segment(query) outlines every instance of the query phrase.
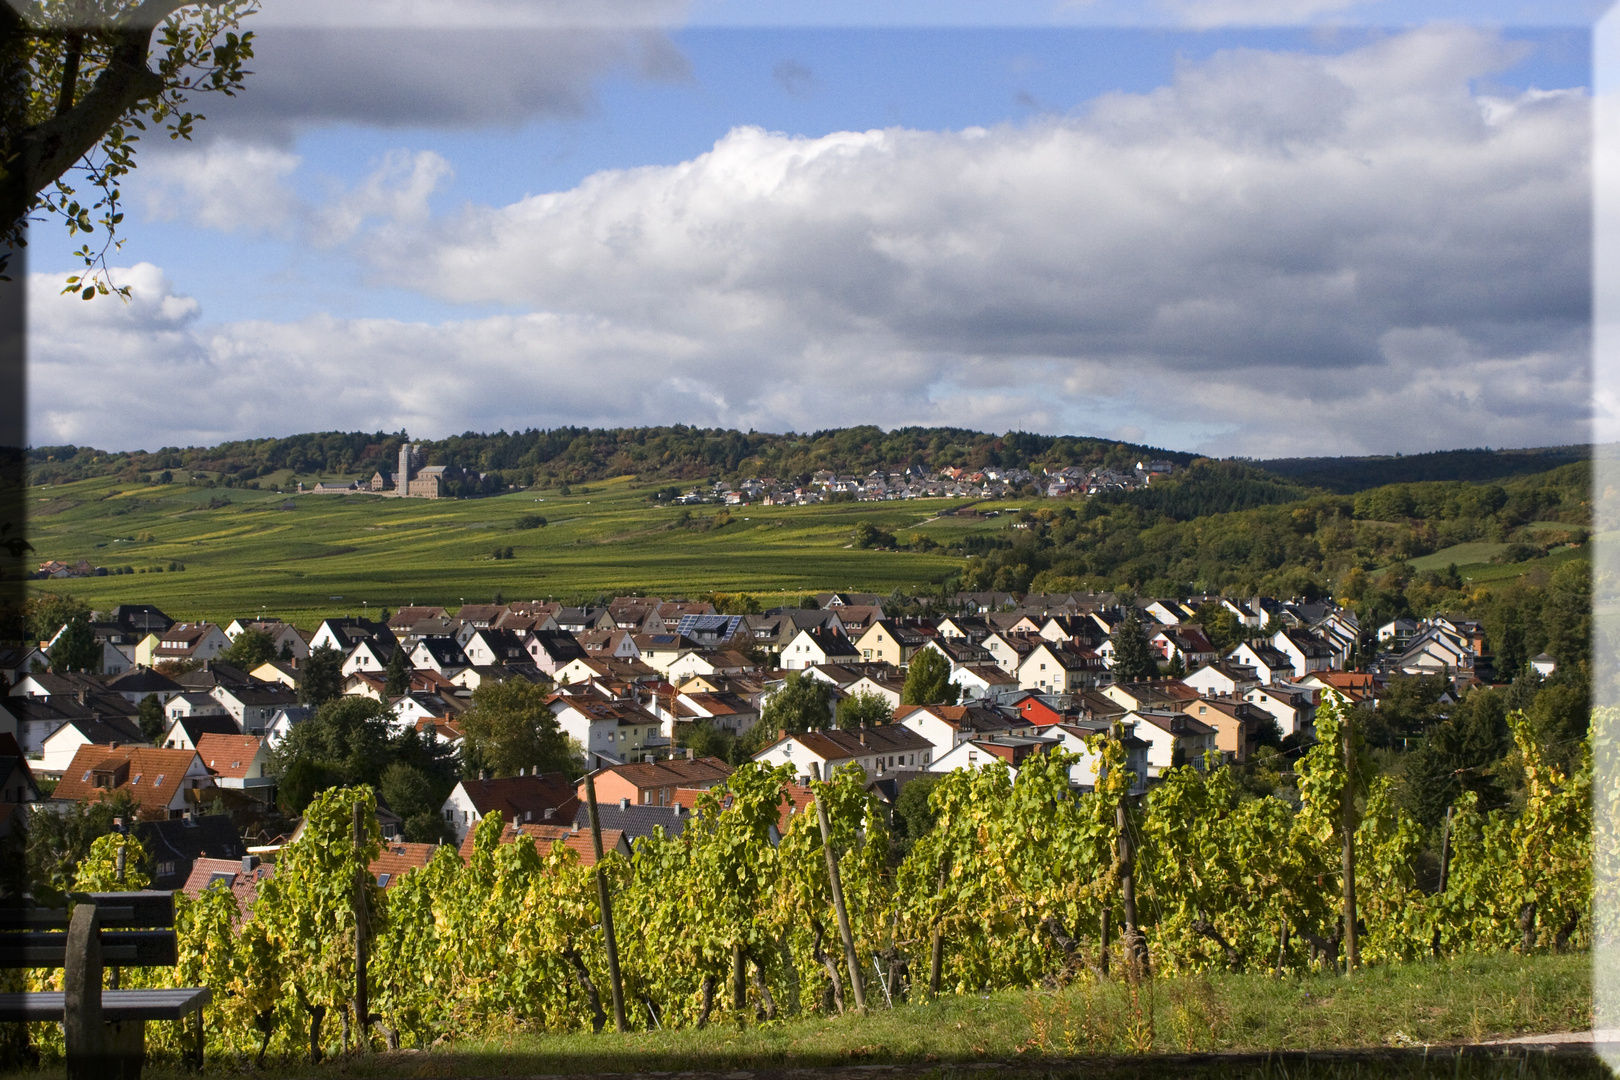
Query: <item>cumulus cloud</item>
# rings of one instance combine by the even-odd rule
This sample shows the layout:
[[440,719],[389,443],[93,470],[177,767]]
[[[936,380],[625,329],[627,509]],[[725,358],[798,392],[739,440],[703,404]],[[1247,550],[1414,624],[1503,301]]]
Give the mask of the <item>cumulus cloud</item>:
[[148,214],[160,221],[180,220],[226,232],[283,234],[303,216],[304,209],[287,181],[302,161],[298,155],[276,148],[219,141],[184,154],[159,154],[143,159],[137,176]]
[[[219,432],[404,425],[421,434],[528,424],[690,422],[778,430],[855,423],[927,423],[1105,434],[1135,431],[1160,444],[1229,454],[1344,453],[1581,441],[1589,433],[1589,100],[1580,92],[1481,97],[1469,84],[1513,61],[1513,48],[1486,32],[1438,28],[1409,32],[1331,58],[1237,50],[1180,69],[1171,85],[1147,94],[1110,94],[1076,115],[952,133],[891,129],[799,138],[743,127],[683,164],[601,172],[572,189],[431,219],[421,209],[435,166],[420,158],[395,164],[394,201],[357,194],[352,246],[381,281],[454,303],[501,303],[533,314],[425,325],[320,319],[288,326],[149,324],[131,309],[128,335],[178,334],[174,351],[212,391],[176,415]],[[36,326],[36,363],[59,364],[57,381],[35,374],[35,416],[65,440],[99,441],[70,407],[71,303]],[[138,365],[157,351],[132,344]]]

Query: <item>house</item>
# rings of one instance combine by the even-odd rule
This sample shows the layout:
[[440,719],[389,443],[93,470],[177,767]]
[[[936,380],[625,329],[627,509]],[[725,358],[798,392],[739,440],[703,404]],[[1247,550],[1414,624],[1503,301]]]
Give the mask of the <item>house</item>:
[[81,747],[89,745],[100,746],[110,751],[122,746],[141,746],[150,745],[138,724],[124,716],[102,716],[70,718],[42,742],[40,768],[43,772],[51,774],[60,773],[67,769]]
[[1263,685],[1255,669],[1239,665],[1229,661],[1215,661],[1205,663],[1190,674],[1182,677],[1181,682],[1197,691],[1199,695],[1204,697],[1242,695],[1252,688]]
[[392,640],[394,636],[386,624],[362,618],[333,618],[322,620],[308,644],[311,651],[323,648],[330,648],[346,654],[358,643],[367,638],[380,637]]
[[116,605],[106,616],[105,620],[141,637],[154,633],[160,633],[174,625],[175,621],[153,605],[143,604]]
[[1243,695],[1244,700],[1255,707],[1269,713],[1278,723],[1284,737],[1311,730],[1314,725],[1314,719],[1318,698],[1316,692],[1304,687],[1297,687],[1285,684],[1249,688]]
[[[631,805],[664,807],[676,804],[678,789],[705,790],[725,783],[734,769],[718,757],[676,757],[669,760],[605,765],[592,773],[599,803],[615,803],[628,799]],[[582,781],[575,792],[583,804],[586,797]]]
[[933,748],[932,758],[935,762],[958,744],[976,738],[986,738],[1007,735],[1035,735],[1037,726],[1025,718],[1011,719],[995,709],[973,705],[937,705],[902,705],[895,711],[894,723],[910,728],[927,739]]
[[1242,699],[1201,698],[1185,708],[1183,713],[1217,729],[1215,745],[1230,761],[1245,762],[1249,759],[1259,734],[1275,721],[1271,714]]
[[476,824],[489,814],[498,814],[506,823],[559,823],[571,821],[577,804],[573,785],[565,773],[550,773],[540,775],[530,774],[494,779],[464,779],[456,785],[440,810],[444,819],[454,830],[459,844],[471,831]]
[[97,801],[115,791],[126,791],[138,802],[142,818],[179,818],[197,807],[197,791],[213,786],[213,780],[196,751],[138,746],[121,746],[114,748],[93,744],[79,746],[52,795],[51,802],[59,804],[81,801]]
[[0,838],[10,835],[14,829],[26,828],[29,809],[43,798],[21,746],[10,733],[0,733]]
[[701,720],[713,727],[739,737],[752,728],[759,718],[760,710],[735,694],[727,692],[682,692],[675,694],[673,713],[675,724],[690,724]]
[[671,663],[664,673],[671,682],[682,682],[698,675],[738,675],[757,671],[758,665],[744,653],[728,650],[710,652],[702,651],[690,652]]
[[98,696],[82,692],[78,694],[41,696],[15,696],[4,699],[3,711],[17,724],[13,733],[28,757],[37,759],[44,751],[44,742],[69,721],[99,721],[105,717],[120,717],[133,723],[139,711],[119,696],[107,694]]
[[1149,638],[1149,646],[1163,661],[1174,663],[1179,661],[1184,671],[1215,660],[1219,657],[1219,652],[1208,640],[1201,627],[1195,624],[1183,624],[1158,631]]
[[400,647],[393,637],[364,638],[356,642],[345,657],[341,669],[342,674],[346,676],[358,672],[382,673],[386,672],[396,649]]
[[1331,669],[1334,665],[1333,652],[1325,643],[1302,630],[1284,628],[1277,631],[1270,640],[1271,645],[1288,659],[1293,678],[1304,678],[1309,672]]
[[521,636],[514,631],[489,628],[477,628],[462,647],[467,661],[474,666],[488,666],[531,663],[531,657]]
[[668,749],[669,742],[663,735],[661,723],[657,716],[632,701],[595,699],[583,697],[556,695],[551,699],[553,711],[563,732],[586,750],[588,768],[634,762],[650,750],[655,752]]
[[268,745],[274,750],[295,726],[307,720],[315,712],[311,706],[298,705],[285,708],[277,712],[271,719],[265,730],[264,736]]
[[381,850],[368,866],[368,871],[378,887],[386,890],[398,884],[409,872],[427,865],[442,845],[434,843],[421,843],[392,839],[384,843]]
[[1184,764],[1204,769],[1204,754],[1216,751],[1217,728],[1182,713],[1142,709],[1127,713],[1121,722],[1137,738],[1148,744],[1147,759],[1149,778],[1156,777],[1168,768]]
[[1101,694],[1126,710],[1151,709],[1162,711],[1180,711],[1189,702],[1197,699],[1199,693],[1178,679],[1129,683],[1117,683],[1101,689]]
[[862,652],[849,639],[839,634],[817,628],[808,628],[800,631],[783,650],[781,656],[782,667],[787,670],[802,670],[807,667],[861,660]]
[[[239,832],[229,816],[222,814],[204,814],[137,822],[132,830],[153,860],[154,874],[149,888],[177,891],[186,885],[197,863],[204,859],[231,860],[239,866],[248,853]],[[265,876],[254,873],[255,882]]]
[[264,802],[273,802],[276,782],[268,772],[270,748],[264,738],[252,735],[207,733],[199,738],[195,751],[209,771],[214,774],[214,784],[220,788],[241,790]]
[[1064,693],[1096,685],[1102,678],[1105,670],[1102,658],[1094,652],[1056,643],[1037,637],[1017,669],[1018,684],[1020,688],[1056,693]]
[[187,691],[198,690],[211,693],[216,687],[251,687],[259,685],[259,681],[237,666],[218,660],[205,660],[200,668],[180,673],[173,678]]
[[949,680],[960,688],[962,701],[971,701],[994,696],[1020,686],[1016,675],[1008,674],[998,666],[984,667],[964,667],[953,671]]
[[1550,677],[1557,671],[1557,661],[1550,655],[1543,652],[1529,660],[1530,667],[1541,677],[1546,678]]
[[932,636],[931,632],[926,634],[921,627],[904,625],[889,619],[878,619],[855,637],[854,644],[863,661],[888,663],[898,667],[906,665],[918,651],[927,646]]
[[639,660],[656,670],[667,675],[672,665],[683,657],[698,650],[696,645],[678,634],[666,632],[632,635],[631,643]]
[[608,682],[629,683],[648,683],[660,681],[660,673],[643,662],[631,660],[617,660],[606,656],[593,659],[582,658],[570,662],[558,670],[554,676],[558,685],[575,685],[595,680]]
[[250,735],[264,734],[276,713],[288,707],[299,704],[296,692],[290,688],[274,684],[261,684],[248,687],[216,686],[211,694],[236,722],[242,731]]
[[44,652],[30,645],[0,645],[0,682],[9,685],[14,684],[36,667],[43,669],[49,667],[49,658]]
[[[632,848],[640,840],[653,836],[661,828],[666,837],[674,838],[680,835],[692,812],[692,802],[672,802],[667,805],[656,804],[644,805],[635,804],[626,797],[615,801],[598,801],[598,822],[603,834],[604,850],[608,850],[610,838],[615,834],[621,834]],[[576,812],[572,825],[573,829],[589,837],[589,806],[582,803]]]
[[180,684],[164,675],[149,668],[135,667],[106,681],[105,686],[108,691],[118,694],[131,703],[137,705],[149,696],[156,696],[160,703],[165,703],[185,690]]
[[698,644],[700,648],[712,649],[731,644],[740,634],[751,640],[751,634],[747,634],[743,616],[737,615],[702,614],[686,614],[679,619],[675,628],[676,633]]
[[1075,754],[1081,759],[1070,767],[1070,784],[1085,790],[1094,788],[1102,770],[1102,753],[1091,749],[1090,741],[1098,737],[1118,741],[1125,752],[1125,768],[1135,776],[1130,791],[1138,795],[1146,790],[1149,745],[1129,730],[1122,728],[1116,733],[1111,724],[1066,724],[1043,728],[1040,735],[1057,741],[1057,747]]
[[1294,666],[1289,656],[1262,639],[1257,639],[1240,644],[1228,652],[1225,659],[1232,664],[1253,669],[1264,683],[1275,683],[1294,678]]
[[216,624],[205,623],[176,623],[159,633],[151,633],[136,646],[134,659],[137,664],[150,667],[167,660],[212,660],[230,647],[230,640]]
[[939,773],[951,772],[960,769],[975,769],[998,763],[1009,765],[1015,778],[1019,767],[1032,754],[1047,753],[1056,748],[1057,740],[1040,736],[995,736],[970,739],[959,744],[927,766],[929,771]]
[[611,630],[598,630],[586,631],[575,635],[576,640],[588,656],[594,657],[603,655],[622,660],[641,659],[641,654],[636,642],[637,635],[626,629],[619,628]]
[[935,749],[929,740],[914,730],[897,724],[848,730],[826,729],[783,736],[754,756],[754,760],[774,767],[786,764],[792,766],[800,783],[808,784],[809,780],[829,778],[836,769],[853,764],[862,768],[868,780],[896,768],[914,769],[929,766]]
[[267,683],[278,683],[287,687],[296,688],[298,684],[298,671],[295,661],[270,660],[253,669],[249,674],[252,679]]
[[241,918],[248,916],[257,897],[259,885],[274,874],[275,865],[262,862],[258,855],[244,855],[240,859],[200,857],[195,858],[179,890],[194,898],[199,897],[204,890],[219,882],[234,895]]
[[1046,641],[1036,633],[1017,634],[1006,631],[997,630],[986,636],[981,644],[991,655],[1000,669],[1011,675],[1017,676],[1023,660],[1035,648]]
[[159,745],[168,749],[184,749],[195,750],[200,739],[207,734],[234,736],[243,734],[233,718],[220,705],[218,712],[174,716],[159,741]]
[[309,643],[294,625],[277,619],[246,621],[238,619],[225,628],[224,633],[233,643],[240,634],[249,630],[268,634],[277,655],[286,654],[299,659],[307,657],[310,651]]
[[410,634],[416,626],[425,623],[435,624],[438,629],[433,632],[442,633],[453,621],[447,609],[441,606],[419,605],[407,605],[399,607],[386,621],[386,628],[395,634]]
[[430,636],[418,640],[408,655],[411,666],[419,670],[431,670],[447,677],[456,671],[472,665],[470,659],[453,636]]
[[[558,844],[575,855],[580,865],[587,868],[596,865],[595,842],[590,829],[577,827],[570,822],[566,824],[513,822],[511,826],[502,830],[499,839],[501,843],[513,843],[523,836],[529,836],[541,857],[549,856]],[[603,827],[601,837],[604,854],[613,850],[627,859],[633,855],[629,839],[623,832]],[[469,831],[460,843],[459,853],[464,862],[469,862],[474,852],[475,831]]]
[[586,658],[586,654],[572,635],[560,629],[541,629],[527,632],[523,640],[531,660],[539,670],[554,678],[559,669],[573,660]]

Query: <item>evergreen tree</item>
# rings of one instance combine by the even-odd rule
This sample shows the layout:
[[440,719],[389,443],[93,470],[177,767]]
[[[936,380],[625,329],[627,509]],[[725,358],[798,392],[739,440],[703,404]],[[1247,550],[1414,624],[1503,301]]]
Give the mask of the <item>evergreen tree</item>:
[[49,650],[52,669],[57,672],[81,671],[94,673],[99,670],[102,647],[95,639],[87,621],[80,617],[73,617],[64,627]]
[[902,691],[902,704],[956,704],[961,688],[950,681],[950,661],[936,649],[924,648],[912,657]]
[[1158,664],[1152,654],[1147,635],[1134,610],[1130,610],[1117,626],[1111,639],[1114,647],[1114,659],[1113,672],[1117,681],[1130,682],[1156,677],[1159,673]]
[[330,646],[322,646],[312,652],[305,662],[298,679],[297,692],[300,703],[318,708],[341,694],[343,654]]
[[161,738],[166,726],[166,719],[162,703],[155,694],[149,694],[139,703],[138,724],[148,741],[155,743]]
[[408,693],[412,669],[403,645],[397,645],[390,657],[387,668],[387,677],[385,692],[389,698],[396,698]]

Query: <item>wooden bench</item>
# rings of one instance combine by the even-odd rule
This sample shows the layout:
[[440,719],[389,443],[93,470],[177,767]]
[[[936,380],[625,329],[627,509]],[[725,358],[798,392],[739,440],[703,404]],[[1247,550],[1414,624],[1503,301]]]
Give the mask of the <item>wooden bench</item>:
[[212,999],[208,988],[148,989],[103,989],[104,964],[116,968],[174,966],[178,961],[172,891],[144,891],[117,893],[74,894],[72,914],[63,909],[0,908],[0,968],[63,968],[63,991],[0,994],[0,1022],[61,1021],[64,1029],[69,1080],[138,1080],[145,1059],[145,1022],[149,1020],[182,1020],[196,1013],[195,1065],[201,1067],[204,1031],[202,1009]]

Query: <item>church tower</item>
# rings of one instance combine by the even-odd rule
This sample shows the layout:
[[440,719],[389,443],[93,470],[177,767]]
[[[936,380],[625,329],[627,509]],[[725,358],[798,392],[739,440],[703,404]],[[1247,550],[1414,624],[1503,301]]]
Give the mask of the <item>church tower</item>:
[[399,496],[404,496],[408,494],[411,471],[411,444],[407,443],[402,444],[399,454],[398,466],[396,474],[396,490]]

